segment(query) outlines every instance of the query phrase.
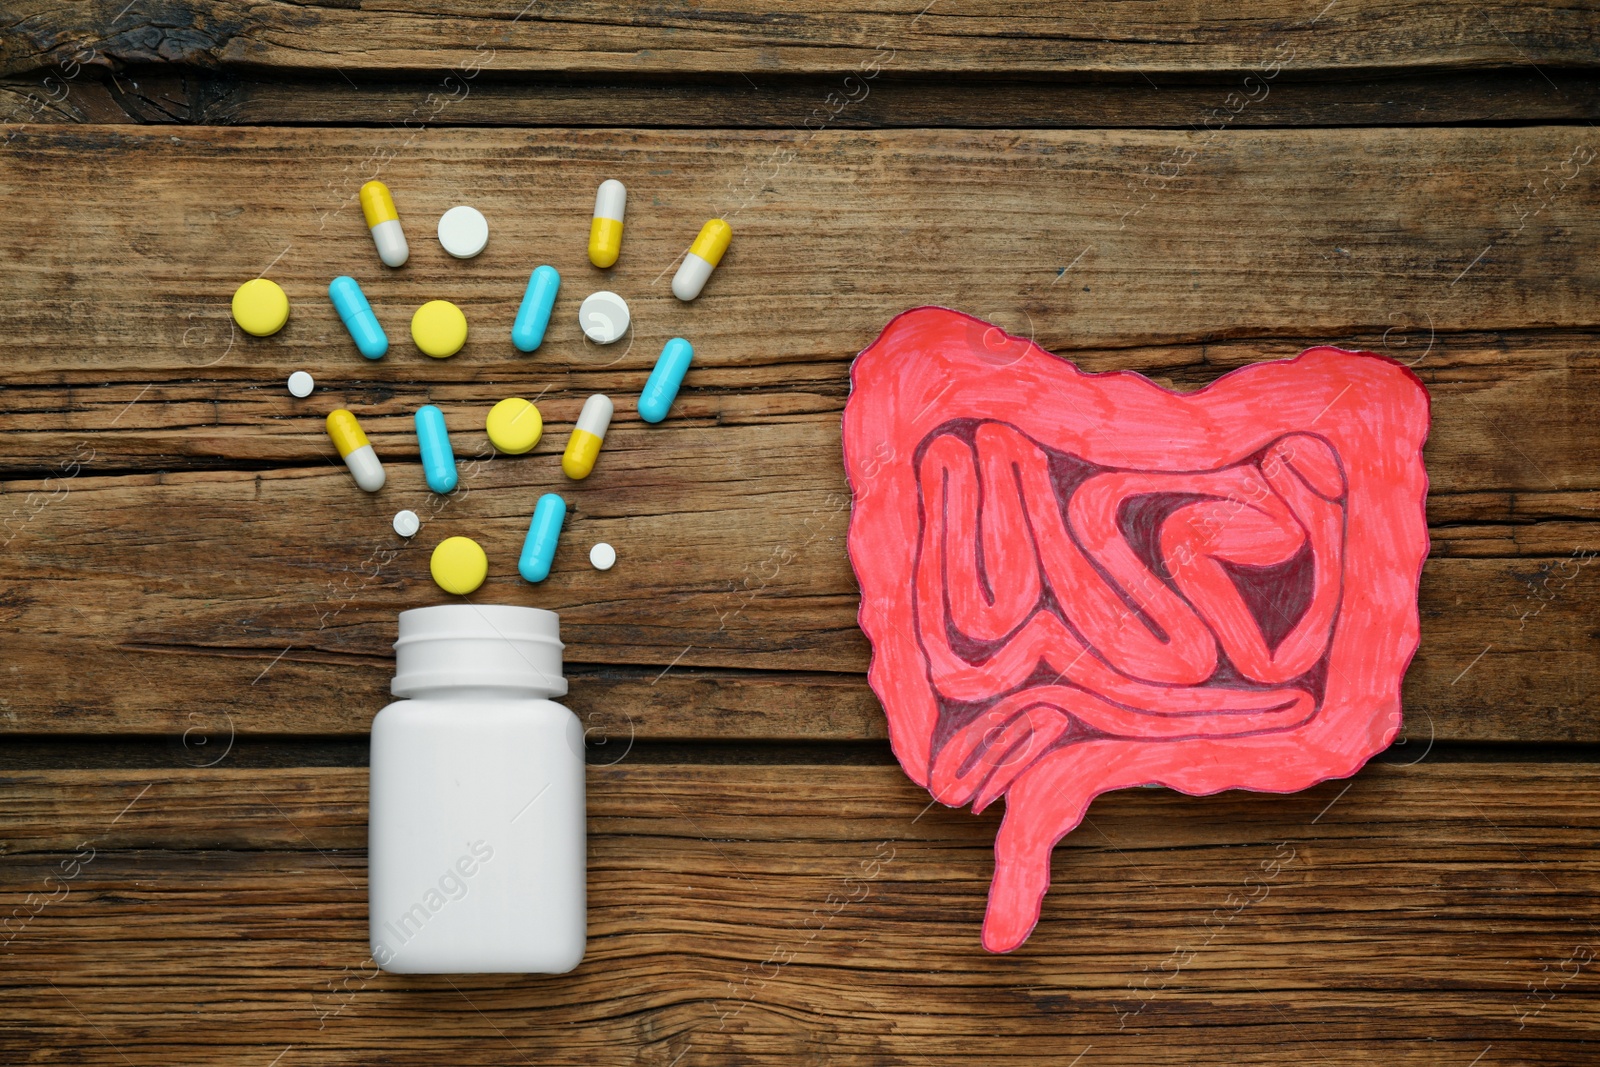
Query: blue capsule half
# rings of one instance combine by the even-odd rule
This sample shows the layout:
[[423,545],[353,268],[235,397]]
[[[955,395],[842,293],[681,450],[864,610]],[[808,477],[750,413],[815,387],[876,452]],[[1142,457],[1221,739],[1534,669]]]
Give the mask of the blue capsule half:
[[329,284],[329,297],[360,352],[368,359],[379,359],[387,352],[388,339],[356,280],[348,276],[339,276]]
[[458,482],[458,473],[443,413],[436,405],[425,405],[415,412],[415,424],[426,483],[433,492],[443,494],[453,491]]
[[549,575],[566,511],[564,499],[557,494],[547,493],[538,498],[536,506],[518,563],[519,574],[530,583],[542,582]]
[[638,413],[645,422],[658,423],[665,419],[693,358],[693,346],[684,338],[672,338],[665,345],[638,401]]
[[532,352],[540,346],[547,328],[560,284],[560,275],[552,266],[540,265],[532,273],[512,329],[512,340],[515,347],[521,352]]

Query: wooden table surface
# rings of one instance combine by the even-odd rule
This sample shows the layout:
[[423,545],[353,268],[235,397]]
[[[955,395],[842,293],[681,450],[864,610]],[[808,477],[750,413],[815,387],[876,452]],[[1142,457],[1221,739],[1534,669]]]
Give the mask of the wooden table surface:
[[[1252,4],[806,1],[763,10],[741,0],[655,5],[438,0],[328,5],[18,0],[0,27],[0,191],[0,777],[0,1064],[955,1064],[1582,1064],[1600,1059],[1600,630],[1600,354],[1600,10],[1592,0],[1259,0]],[[1381,351],[1409,363],[1432,392],[1430,554],[1421,583],[1422,646],[1406,680],[1403,741],[1356,776],[1289,796],[1128,791],[1102,797],[1059,849],[1040,927],[1019,952],[989,956],[977,943],[999,817],[933,806],[893,763],[856,616],[838,435],[851,358],[899,311],[924,303],[975,313],[1092,369],[1133,368],[1180,389],[1321,342]],[[430,547],[459,533],[485,544],[492,573],[475,601],[539,605],[561,612],[573,708],[590,728],[590,942],[585,964],[568,976],[390,977],[367,967],[365,732],[387,697],[397,610],[445,600],[427,578]],[[616,396],[619,414],[594,477],[566,493],[572,512],[551,580],[530,588],[512,566],[536,496],[564,484],[555,459],[584,396]],[[734,246],[701,301],[681,306],[667,291],[669,269],[703,219],[730,218]],[[697,363],[667,425],[643,427],[631,407],[663,340],[693,337]],[[381,363],[357,358],[323,293],[340,273],[357,273],[396,344]],[[423,489],[410,418],[423,401],[441,405],[454,425],[462,488],[443,499]],[[374,176],[394,188],[414,250],[405,271],[379,274],[355,195]],[[392,472],[382,493],[356,493],[321,427],[335,405],[356,411]],[[505,338],[531,265],[562,271],[563,303],[538,354],[517,355]],[[436,363],[403,342],[409,310],[433,297],[462,304],[474,335],[457,358]],[[537,394],[547,434],[531,458],[496,457],[478,428],[491,402]],[[288,290],[294,315],[277,337],[249,339],[230,325],[232,289],[264,271]],[[607,176],[630,188],[624,257],[604,274],[584,257],[594,187]],[[596,350],[576,330],[575,298],[600,287],[627,294],[636,320],[631,344]],[[438,213],[463,201],[485,211],[493,237],[480,259],[452,262],[431,237]],[[596,573],[584,557],[598,539],[619,547],[616,570]],[[315,396],[296,402],[282,384],[298,368],[317,376]],[[409,545],[388,530],[402,506],[425,516]]]

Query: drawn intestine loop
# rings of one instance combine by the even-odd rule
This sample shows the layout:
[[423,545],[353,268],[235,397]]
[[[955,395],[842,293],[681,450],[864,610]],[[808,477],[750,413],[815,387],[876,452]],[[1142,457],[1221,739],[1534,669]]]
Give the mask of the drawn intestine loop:
[[1347,484],[1340,457],[1328,440],[1310,433],[1282,434],[1239,463],[1204,471],[1143,471],[1096,466],[1076,456],[1048,449],[1014,426],[997,421],[957,420],[930,433],[917,452],[922,525],[914,574],[915,634],[941,707],[929,784],[940,801],[982,809],[1034,762],[1054,748],[1095,737],[1154,742],[1243,736],[1295,728],[1317,715],[1342,596]]

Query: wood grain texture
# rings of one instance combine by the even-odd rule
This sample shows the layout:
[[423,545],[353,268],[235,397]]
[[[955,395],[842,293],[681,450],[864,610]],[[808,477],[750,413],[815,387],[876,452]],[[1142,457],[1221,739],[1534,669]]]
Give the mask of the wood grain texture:
[[[1447,71],[1356,77],[1334,70],[1309,75],[1287,70],[1265,92],[1238,70],[1148,80],[1134,73],[1087,80],[883,73],[862,88],[852,82],[852,106],[832,115],[841,85],[838,75],[565,75],[553,79],[485,73],[435,117],[429,126],[536,126],[800,128],[826,120],[829,128],[924,127],[1018,128],[1201,127],[1218,107],[1232,111],[1241,88],[1260,98],[1229,118],[1232,126],[1436,125],[1589,122],[1600,120],[1600,71],[1541,67],[1500,70]],[[397,79],[386,74],[346,71],[290,78],[144,66],[119,73],[86,71],[67,81],[57,72],[0,78],[0,122],[310,126],[400,124],[430,113],[440,94],[439,78]]]
[[[894,768],[617,766],[590,772],[590,953],[577,972],[560,977],[376,975],[365,958],[365,773],[351,770],[69,771],[10,775],[0,798],[8,862],[0,870],[0,914],[11,916],[0,1044],[11,1062],[133,1063],[216,1062],[558,1063],[969,1062],[978,1043],[1003,1048],[1002,1060],[1068,1062],[1092,1044],[1094,1064],[1468,1063],[1492,1044],[1498,1063],[1582,1063],[1596,1038],[1593,980],[1600,867],[1590,845],[1600,822],[1593,765],[1430,766],[1378,767],[1288,798],[1235,793],[1200,800],[1138,789],[1098,799],[1085,826],[1058,847],[1043,919],[1032,940],[1013,956],[988,956],[975,943],[997,821],[934,806]],[[93,855],[63,880],[63,863]]]
[[[216,368],[217,379],[8,389],[4,464],[30,476],[0,483],[0,624],[14,668],[0,717],[5,732],[361,733],[387,697],[395,612],[435,600],[426,555],[443,536],[471,534],[490,551],[491,580],[474,599],[558,608],[575,676],[570,702],[589,725],[609,738],[879,739],[883,717],[863,680],[868,648],[855,626],[857,588],[841,548],[849,512],[837,441],[845,362],[695,369],[669,423],[650,428],[628,413],[649,361],[631,355],[616,369],[562,368],[555,353],[523,367],[471,369],[489,381],[424,385],[413,376],[322,395],[312,411],[242,367]],[[1385,340],[1395,354],[1411,356],[1432,393],[1436,427],[1428,448],[1434,552],[1422,581],[1423,644],[1404,691],[1413,737],[1463,740],[1600,741],[1594,614],[1599,606],[1594,394],[1595,357],[1580,336],[1432,337],[1394,332]],[[1255,359],[1293,356],[1304,342],[1277,341],[1074,353],[1089,370],[1132,365],[1175,387],[1192,387]],[[341,402],[357,410],[390,469],[391,483],[374,498],[355,492],[321,430],[321,412]],[[584,395],[598,389],[617,397],[620,412],[595,475],[577,488],[558,474],[556,459]],[[535,498],[546,490],[565,492],[572,508],[553,577],[534,589],[511,570]],[[426,399],[445,408],[462,466],[462,484],[450,498],[429,495],[421,482],[409,412]],[[542,400],[547,436],[529,457],[495,456],[479,428],[492,397],[533,394],[560,381]],[[425,516],[424,533],[409,545],[389,532],[388,517],[401,506]],[[601,539],[621,549],[619,569],[600,575],[583,562],[589,545]],[[160,688],[121,684],[154,673]]]
[[944,0],[860,6],[836,0],[815,0],[774,11],[740,0],[644,7],[606,0],[552,6],[513,0],[488,8],[462,0],[363,7],[223,3],[218,0],[146,0],[132,8],[101,0],[60,3],[31,0],[13,5],[0,51],[0,73],[26,72],[46,65],[152,63],[288,72],[339,69],[476,74],[480,72],[850,72],[869,59],[901,70],[1067,73],[1245,70],[1274,61],[1303,69],[1490,68],[1539,63],[1553,67],[1593,65],[1597,11],[1583,0],[1474,4],[1461,0],[1365,0],[1329,7],[1281,0],[1256,3],[1247,13],[1169,1],[1134,5],[1098,0],[1065,8]]
[[[0,155],[0,189],[8,199],[54,205],[0,234],[0,280],[12,298],[0,311],[0,383],[147,381],[156,373],[250,366],[270,381],[301,365],[378,379],[405,365],[415,377],[426,361],[406,343],[405,324],[416,305],[448,294],[479,327],[460,356],[424,372],[436,384],[557,359],[594,368],[625,356],[584,346],[571,316],[572,298],[608,286],[632,301],[636,367],[676,332],[692,336],[705,366],[754,366],[843,360],[871,341],[891,315],[917,304],[940,303],[978,314],[1056,350],[1202,342],[1246,336],[1334,337],[1399,330],[1593,329],[1600,276],[1600,196],[1591,131],[1562,128],[1176,132],[1121,131],[631,132],[582,131],[174,130],[93,127],[28,127]],[[529,271],[542,260],[562,271],[568,299],[536,361],[514,356],[504,339]],[[395,348],[378,366],[359,366],[325,296],[328,279],[343,272],[362,278]],[[401,272],[378,267],[355,198],[373,173],[390,182],[417,252]],[[668,274],[704,218],[729,217],[734,245],[702,299],[685,308],[670,296]],[[583,253],[595,185],[614,175],[635,189],[623,259],[608,273],[589,267]],[[226,310],[234,287],[269,268],[295,304],[288,327],[270,340],[239,336]],[[488,252],[469,263],[450,261],[430,236],[439,212],[469,198],[495,222]],[[105,197],[60,197],[87,180]]]

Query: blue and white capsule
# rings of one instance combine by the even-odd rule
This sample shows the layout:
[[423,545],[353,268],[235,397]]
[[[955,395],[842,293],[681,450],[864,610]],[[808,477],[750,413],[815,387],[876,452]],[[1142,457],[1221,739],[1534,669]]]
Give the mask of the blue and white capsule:
[[693,346],[685,339],[676,336],[666,343],[638,400],[638,413],[643,420],[650,423],[658,423],[664,420],[678,392],[693,357]]
[[547,578],[551,569],[566,511],[564,499],[557,494],[548,493],[541,496],[538,500],[518,562],[518,573],[529,583],[538,583]]
[[556,269],[548,265],[540,265],[532,273],[512,328],[512,343],[521,352],[529,353],[538,349],[545,335],[560,285],[560,276]]
[[348,276],[339,276],[329,283],[329,296],[346,328],[361,353],[368,359],[378,359],[387,353],[388,339],[356,280]]
[[447,494],[457,487],[458,473],[442,409],[432,405],[425,405],[415,412],[415,424],[425,479],[429,489],[438,494]]

